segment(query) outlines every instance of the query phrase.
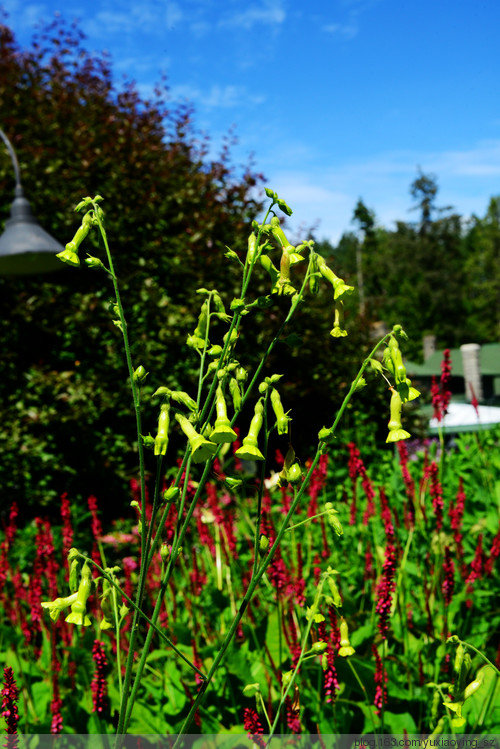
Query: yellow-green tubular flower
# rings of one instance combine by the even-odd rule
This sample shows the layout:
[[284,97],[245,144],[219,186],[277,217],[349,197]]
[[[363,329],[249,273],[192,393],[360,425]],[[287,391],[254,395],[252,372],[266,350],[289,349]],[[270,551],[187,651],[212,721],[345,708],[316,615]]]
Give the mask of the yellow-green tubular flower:
[[388,424],[389,433],[386,442],[388,443],[402,441],[400,440],[411,438],[410,434],[402,428],[401,418],[402,400],[398,391],[393,388],[390,388],[392,395],[391,394],[390,411],[390,420]]
[[291,246],[283,231],[281,227],[280,221],[278,217],[274,216],[270,222],[271,231],[270,233],[276,247],[279,248],[284,248],[288,246]]
[[276,423],[278,434],[283,435],[288,433],[288,424],[291,419],[284,411],[279,392],[274,388],[272,388],[270,396],[271,404],[276,417]]
[[315,295],[319,292],[320,285],[319,278],[320,275],[318,267],[318,254],[311,250],[310,261],[310,269],[309,288],[311,293]]
[[86,562],[82,567],[81,579],[75,599],[71,605],[71,613],[66,617],[65,621],[80,626],[91,626],[91,621],[86,611],[86,605],[92,589],[92,581],[90,569]]
[[190,348],[203,349],[205,345],[208,328],[208,312],[209,308],[207,299],[202,304],[198,320],[197,325],[192,335],[188,335],[187,344]]
[[78,267],[80,264],[80,260],[78,254],[79,247],[88,234],[94,222],[93,216],[93,212],[91,210],[83,216],[81,225],[77,230],[73,239],[67,243],[64,250],[56,255],[61,261],[74,267]]
[[349,295],[354,291],[354,287],[346,284],[344,280],[338,277],[329,267],[324,259],[321,255],[317,255],[318,269],[322,276],[329,282],[330,282],[334,289],[334,300],[340,299],[344,295]]
[[396,388],[400,394],[403,403],[413,400],[420,396],[420,391],[413,387],[410,379],[406,375],[406,371],[403,364],[404,374],[404,381],[402,378],[403,374],[403,370],[401,369],[402,361],[399,365],[399,372],[397,373],[394,359],[389,345],[384,349],[383,356],[383,361],[384,365],[394,378],[396,382]]
[[231,427],[230,422],[227,416],[227,410],[223,391],[221,385],[219,384],[216,391],[216,410],[217,416],[214,427],[210,435],[210,440],[218,444],[234,442],[237,438],[237,434]]
[[257,243],[257,239],[256,235],[252,233],[248,238],[248,247],[246,259],[246,265],[249,266],[254,263],[258,248]]
[[398,342],[395,336],[391,335],[388,342],[388,347],[393,366],[394,376],[397,384],[403,383],[406,384],[406,369],[403,363],[402,354],[400,350]]
[[329,523],[332,527],[337,535],[338,536],[343,536],[343,528],[337,516],[338,512],[333,508],[333,504],[330,502],[325,503],[325,509],[327,513],[327,518]]
[[229,380],[229,391],[231,395],[233,403],[233,408],[236,414],[241,408],[242,402],[242,396],[239,383],[233,376]]
[[154,454],[157,456],[166,454],[169,439],[168,434],[170,419],[170,403],[165,403],[161,406],[158,424],[158,428],[154,443]]
[[344,316],[343,301],[336,301],[334,309],[334,325],[331,331],[330,330],[330,335],[335,338],[339,337],[343,337],[347,336],[347,330],[344,329]]
[[345,657],[355,654],[355,649],[351,646],[349,638],[348,627],[347,623],[343,617],[340,623],[340,647],[338,653],[340,656]]
[[327,572],[327,579],[328,585],[330,589],[331,597],[334,605],[338,608],[342,608],[342,599],[339,591],[333,576],[337,572],[329,566]]
[[291,259],[293,247],[290,245],[282,248],[282,254],[280,264],[280,270],[278,282],[278,294],[281,295],[290,296],[296,293],[296,290],[291,283],[290,276]]
[[103,578],[103,590],[100,603],[103,617],[100,623],[100,630],[108,630],[114,628],[114,612],[112,602],[112,588],[109,582],[106,578]]
[[264,460],[264,457],[258,447],[258,435],[262,426],[263,420],[263,414],[264,406],[261,398],[255,405],[254,413],[247,436],[243,440],[242,446],[234,454],[241,459],[246,460]]
[[271,259],[268,255],[261,255],[260,262],[262,266],[270,275],[272,285],[271,294],[278,293],[279,289],[279,281],[280,273],[274,265]]
[[215,289],[212,293],[212,297],[214,302],[215,310],[216,315],[224,322],[228,323],[231,320],[231,316],[226,313],[225,307],[221,297],[219,293]]
[[63,609],[66,608],[75,602],[77,597],[77,593],[76,592],[65,598],[57,598],[53,601],[49,602],[41,602],[41,606],[49,610],[49,614],[52,621],[57,621],[58,618]]
[[175,417],[179,424],[183,432],[188,439],[192,453],[192,458],[195,463],[205,462],[207,460],[216,452],[217,446],[216,444],[206,439],[201,435],[197,433],[192,424],[185,417],[180,414],[176,414]]

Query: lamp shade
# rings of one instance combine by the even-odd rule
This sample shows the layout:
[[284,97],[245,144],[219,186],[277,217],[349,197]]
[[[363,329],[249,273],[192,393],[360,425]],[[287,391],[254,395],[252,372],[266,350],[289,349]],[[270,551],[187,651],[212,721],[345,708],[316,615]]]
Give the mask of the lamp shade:
[[4,233],[0,236],[0,276],[7,275],[23,275],[57,271],[66,267],[55,256],[64,249],[62,245],[49,235],[40,225],[33,215],[29,203],[25,197],[21,186],[17,185],[15,189],[15,198],[11,206],[11,217],[6,221]]

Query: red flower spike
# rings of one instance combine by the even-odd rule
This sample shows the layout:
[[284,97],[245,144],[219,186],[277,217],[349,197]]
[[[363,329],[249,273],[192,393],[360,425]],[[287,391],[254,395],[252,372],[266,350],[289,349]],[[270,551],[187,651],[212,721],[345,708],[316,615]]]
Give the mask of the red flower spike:
[[258,716],[256,711],[250,708],[245,708],[243,717],[244,723],[244,728],[248,733],[248,737],[258,746],[264,749],[266,742],[261,737],[264,732],[263,727]]
[[[17,726],[19,718],[18,709],[16,703],[19,697],[19,693],[14,676],[13,670],[10,666],[4,669],[4,679],[2,693],[2,716],[5,720],[6,724],[6,734],[17,734]],[[15,749],[17,746],[17,738],[8,742],[9,749]]]
[[92,651],[92,655],[95,666],[95,670],[91,685],[93,701],[93,712],[101,714],[108,708],[107,687],[106,676],[107,662],[104,650],[104,643],[95,639]]

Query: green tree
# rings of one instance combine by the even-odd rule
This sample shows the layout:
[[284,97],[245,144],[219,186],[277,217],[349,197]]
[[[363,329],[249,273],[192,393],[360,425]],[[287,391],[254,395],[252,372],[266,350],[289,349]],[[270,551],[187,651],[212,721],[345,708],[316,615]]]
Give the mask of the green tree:
[[485,217],[481,218],[474,217],[469,224],[464,240],[466,256],[463,294],[466,302],[468,339],[479,343],[495,341],[500,337],[500,197],[494,197],[490,201]]
[[[115,90],[108,58],[87,53],[78,29],[57,20],[27,49],[20,49],[6,23],[0,24],[0,109],[4,115],[1,125],[13,144],[19,160],[25,192],[42,225],[63,244],[70,240],[79,221],[72,209],[85,195],[103,194],[108,234],[116,252],[116,266],[124,294],[136,361],[143,361],[158,379],[175,385],[189,373],[191,362],[184,349],[186,331],[195,326],[199,302],[194,290],[201,285],[228,287],[225,244],[243,253],[250,222],[259,210],[253,190],[261,178],[249,169],[237,174],[231,164],[228,143],[218,160],[208,160],[208,143],[197,136],[190,109],[170,110],[161,86],[150,101],[143,100],[131,83]],[[71,273],[64,269],[51,277],[0,278],[0,328],[3,347],[0,389],[1,447],[0,483],[5,495],[22,503],[44,504],[64,490],[80,494],[95,492],[112,498],[136,470],[128,387],[109,302],[108,280],[96,271],[84,269]],[[11,162],[4,148],[0,150],[1,221],[7,219],[14,186]],[[91,239],[85,248],[93,253]]]

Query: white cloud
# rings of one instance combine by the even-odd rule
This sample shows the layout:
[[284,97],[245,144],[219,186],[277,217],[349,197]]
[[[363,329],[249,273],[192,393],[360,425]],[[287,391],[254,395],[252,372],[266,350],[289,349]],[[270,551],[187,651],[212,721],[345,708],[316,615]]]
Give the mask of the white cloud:
[[342,24],[338,23],[330,23],[322,26],[322,31],[332,34],[338,35],[343,37],[347,39],[352,39],[357,35],[358,31],[358,26],[353,23]]
[[174,86],[168,90],[168,94],[169,98],[175,101],[187,100],[203,107],[208,108],[228,108],[243,107],[249,104],[254,105],[261,105],[265,100],[265,96],[257,94],[249,94],[246,87],[230,84],[223,86],[215,84],[205,91],[188,84]]
[[436,152],[422,152],[409,150],[384,152],[363,160],[347,162],[327,168],[324,154],[322,160],[309,158],[309,166],[303,170],[282,168],[283,161],[275,162],[277,168],[268,163],[265,170],[269,186],[290,204],[295,214],[286,222],[295,232],[299,226],[313,227],[319,221],[319,225],[315,233],[318,238],[326,237],[335,245],[344,232],[353,230],[351,219],[356,202],[360,198],[374,211],[380,225],[391,229],[397,221],[417,221],[417,214],[410,211],[413,202],[409,192],[410,185],[416,177],[419,164],[424,173],[436,175],[439,188],[437,205],[450,205],[465,218],[472,214],[485,215],[490,197],[500,193],[498,178],[500,174],[500,140],[479,141],[467,149]]
[[281,0],[268,0],[262,5],[249,5],[241,12],[233,15],[229,15],[219,21],[220,26],[241,28],[247,31],[257,24],[266,24],[273,25],[282,24],[285,20],[286,14],[282,6]]
[[183,14],[181,9],[176,2],[168,2],[166,7],[165,16],[165,21],[167,29],[171,29],[178,25],[183,18]]

